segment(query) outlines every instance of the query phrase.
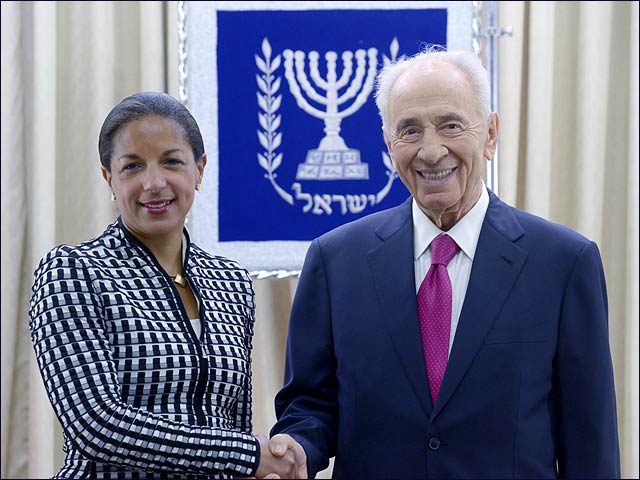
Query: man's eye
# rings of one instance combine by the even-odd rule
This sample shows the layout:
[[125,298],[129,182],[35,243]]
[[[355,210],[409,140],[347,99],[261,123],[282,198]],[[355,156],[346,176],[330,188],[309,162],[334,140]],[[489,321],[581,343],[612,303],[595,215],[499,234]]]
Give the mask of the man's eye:
[[419,138],[422,132],[422,130],[416,127],[407,127],[401,131],[400,138],[406,140],[410,140],[414,139]]
[[460,124],[456,123],[448,123],[443,126],[443,129],[448,132],[456,132],[460,130],[462,128]]

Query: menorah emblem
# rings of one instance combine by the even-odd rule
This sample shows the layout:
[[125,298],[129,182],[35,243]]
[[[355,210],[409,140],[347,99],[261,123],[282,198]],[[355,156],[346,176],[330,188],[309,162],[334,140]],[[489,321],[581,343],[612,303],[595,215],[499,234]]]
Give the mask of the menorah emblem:
[[[340,134],[340,126],[342,119],[356,112],[366,101],[373,87],[377,66],[377,49],[371,48],[367,51],[360,49],[355,52],[357,67],[352,80],[354,52],[346,51],[341,54],[343,69],[339,79],[336,72],[336,62],[339,55],[334,51],[328,51],[325,55],[327,66],[326,80],[321,77],[318,67],[319,54],[315,50],[308,53],[310,77],[317,87],[325,91],[326,95],[322,95],[310,84],[305,71],[305,53],[301,51],[283,50],[285,73],[291,92],[300,108],[307,113],[324,121],[325,126],[324,130],[325,134],[317,149],[308,150],[305,162],[298,166],[296,180],[311,180],[368,179],[368,164],[360,162],[360,151],[348,147]],[[300,86],[309,99],[325,107],[324,111],[315,107],[303,96]],[[354,97],[356,97],[350,105],[342,111],[338,109]],[[365,61],[368,54],[368,69]],[[343,94],[338,93],[347,86]],[[294,59],[295,60],[295,74],[293,70]]]

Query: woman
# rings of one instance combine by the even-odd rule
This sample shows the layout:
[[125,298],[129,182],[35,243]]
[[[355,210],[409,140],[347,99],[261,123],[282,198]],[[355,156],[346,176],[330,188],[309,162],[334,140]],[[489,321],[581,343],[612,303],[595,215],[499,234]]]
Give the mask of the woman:
[[36,270],[30,309],[31,335],[45,387],[64,431],[66,459],[56,478],[225,478],[250,475],[261,477],[270,472],[292,477],[297,474],[291,452],[280,458],[272,457],[264,437],[251,436],[251,347],[254,319],[254,294],[248,272],[231,260],[209,254],[191,243],[183,222],[194,201],[194,191],[200,189],[207,159],[198,125],[183,104],[167,94],[148,92],[128,96],[109,113],[99,135],[99,150],[102,172],[122,215],[98,237],[78,246],[61,245],[45,255]]

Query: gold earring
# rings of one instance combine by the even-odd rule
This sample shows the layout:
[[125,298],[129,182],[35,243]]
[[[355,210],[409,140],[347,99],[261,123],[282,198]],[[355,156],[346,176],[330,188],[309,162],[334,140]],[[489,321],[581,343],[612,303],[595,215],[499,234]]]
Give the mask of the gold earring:
[[114,202],[116,201],[116,197],[114,192],[111,192],[111,201]]
[[202,193],[204,189],[202,184],[201,183],[197,183],[196,187],[195,188],[198,192]]

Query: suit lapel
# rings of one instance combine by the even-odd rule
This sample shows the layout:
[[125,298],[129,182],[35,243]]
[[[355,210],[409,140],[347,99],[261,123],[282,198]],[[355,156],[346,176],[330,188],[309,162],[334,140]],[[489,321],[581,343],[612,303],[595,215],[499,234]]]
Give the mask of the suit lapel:
[[527,253],[512,242],[524,233],[511,209],[490,192],[490,204],[481,231],[462,310],[447,368],[433,414],[432,419],[442,410],[455,391],[478,352],[486,336],[496,319],[516,280],[527,257]]
[[415,291],[413,256],[413,227],[411,215],[411,198],[396,210],[388,222],[384,224],[375,232],[382,241],[381,245],[368,253],[368,259],[385,324],[405,373],[427,416],[431,415],[432,405],[430,397],[419,327]]

